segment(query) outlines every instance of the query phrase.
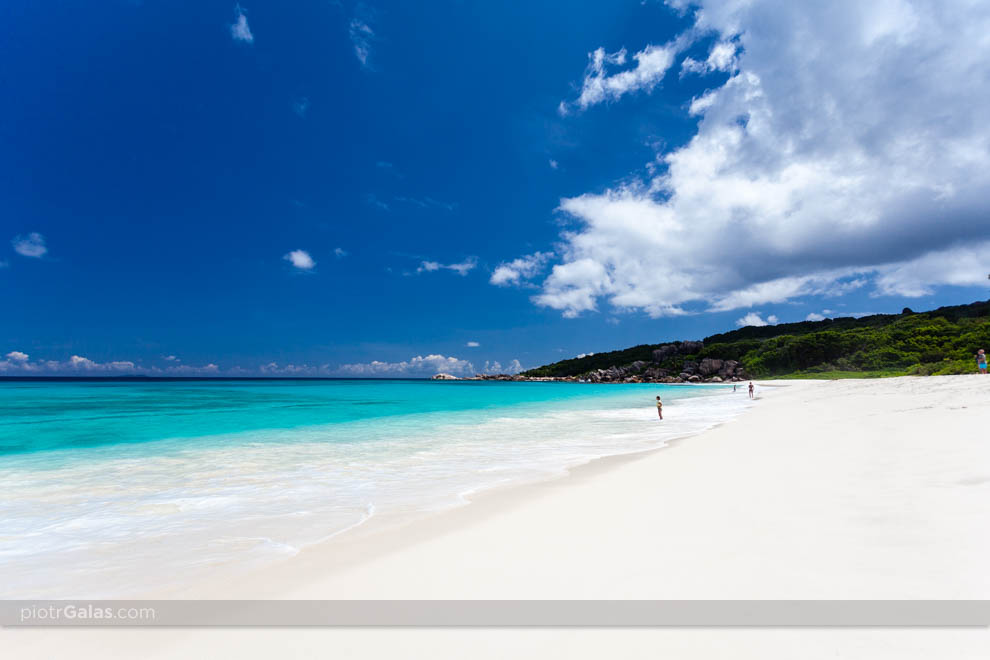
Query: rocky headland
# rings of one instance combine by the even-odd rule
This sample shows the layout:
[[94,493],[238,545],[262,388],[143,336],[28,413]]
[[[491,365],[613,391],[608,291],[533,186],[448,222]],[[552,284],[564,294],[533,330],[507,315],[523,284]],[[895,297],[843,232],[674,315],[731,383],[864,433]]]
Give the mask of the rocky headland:
[[626,364],[616,364],[575,375],[561,376],[505,375],[477,375],[468,380],[485,380],[531,382],[635,383],[709,383],[736,382],[747,379],[749,376],[739,361],[713,358],[691,359],[704,349],[703,341],[684,341],[660,345],[652,352],[652,360],[636,360]]

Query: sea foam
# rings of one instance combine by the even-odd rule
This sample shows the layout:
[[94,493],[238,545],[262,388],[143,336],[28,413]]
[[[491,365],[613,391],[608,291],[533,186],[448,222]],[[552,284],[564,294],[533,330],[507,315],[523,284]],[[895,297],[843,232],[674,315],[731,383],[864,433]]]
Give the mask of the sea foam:
[[383,515],[396,521],[464,504],[471,495],[490,488],[552,477],[596,458],[662,447],[673,439],[689,437],[733,417],[749,405],[748,397],[725,388],[665,388],[665,420],[658,421],[650,387],[616,385],[595,395],[452,411],[415,413],[285,429],[261,429],[194,439],[173,438],[157,442],[8,456],[0,460],[0,477],[6,494],[0,512],[5,525],[0,540],[0,597],[12,598],[122,597],[156,592],[174,585],[175,581],[192,582],[205,576],[245,570],[288,557],[309,545],[334,538]]

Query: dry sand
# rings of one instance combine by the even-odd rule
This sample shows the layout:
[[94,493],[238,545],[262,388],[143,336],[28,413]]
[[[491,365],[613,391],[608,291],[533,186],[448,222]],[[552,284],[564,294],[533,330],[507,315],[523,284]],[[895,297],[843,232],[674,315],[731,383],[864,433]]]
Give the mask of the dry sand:
[[[826,599],[990,599],[990,435],[987,430],[990,378],[964,376],[853,381],[766,383],[759,403],[737,420],[665,449],[634,457],[597,461],[562,479],[481,495],[471,505],[393,530],[335,540],[233,584],[196,585],[175,595],[215,597],[339,598]],[[539,657],[820,658],[990,658],[990,629],[771,629],[301,630],[4,630],[0,645],[17,657],[251,657],[319,655],[323,657]]]

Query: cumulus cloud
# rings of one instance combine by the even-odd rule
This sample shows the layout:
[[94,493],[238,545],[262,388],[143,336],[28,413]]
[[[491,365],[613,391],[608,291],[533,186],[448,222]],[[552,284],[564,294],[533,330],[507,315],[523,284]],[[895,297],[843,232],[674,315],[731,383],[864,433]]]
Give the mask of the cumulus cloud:
[[45,242],[44,236],[37,232],[33,232],[26,235],[18,235],[12,241],[12,245],[15,251],[22,256],[34,258],[39,258],[45,255],[48,251]]
[[132,361],[118,360],[101,362],[79,355],[73,355],[66,361],[52,360],[31,360],[29,355],[21,351],[10,351],[0,362],[0,372],[11,374],[77,374],[83,373],[94,375],[127,375],[155,371],[142,369]]
[[806,321],[820,321],[826,318],[824,315],[818,313],[812,312],[806,316]]
[[551,169],[555,169],[555,170],[559,168],[559,162],[554,159],[549,159],[549,165]]
[[752,326],[759,327],[776,324],[779,319],[773,315],[768,316],[765,321],[758,312],[751,312],[736,321],[736,325],[740,327]]
[[466,276],[470,271],[477,267],[477,258],[472,256],[459,263],[445,264],[434,261],[422,261],[416,271],[417,273],[430,272],[435,272],[443,269],[452,271],[462,276]]
[[215,363],[208,363],[201,365],[180,364],[178,358],[171,355],[162,357],[169,365],[163,368],[156,366],[145,367],[131,360],[115,360],[102,362],[80,355],[72,355],[68,360],[31,360],[29,355],[21,351],[10,351],[0,361],[0,372],[9,375],[76,375],[99,376],[133,375],[170,376],[216,376],[221,374],[242,376],[251,375],[330,375],[332,371],[328,364],[317,367],[290,364],[283,367],[273,363],[255,368],[234,367],[223,370]]
[[734,43],[727,41],[722,41],[714,45],[705,61],[697,61],[689,57],[684,59],[681,66],[681,75],[688,73],[698,73],[703,74],[718,71],[729,71],[734,69],[735,63],[736,47]]
[[253,43],[254,38],[249,26],[245,11],[239,4],[235,6],[235,21],[230,27],[231,36],[235,41],[239,41],[247,43]]
[[461,376],[473,375],[475,371],[471,362],[454,357],[448,357],[437,354],[433,354],[425,356],[416,356],[406,361],[394,362],[373,361],[368,363],[345,364],[340,366],[339,372],[354,376],[373,377],[422,376],[431,376],[437,373],[445,373]]
[[637,63],[634,67],[609,75],[606,70],[610,66],[624,66],[627,61],[627,52],[625,48],[613,53],[607,53],[604,48],[600,47],[588,55],[589,61],[582,84],[580,95],[571,105],[562,101],[558,108],[560,115],[568,115],[574,107],[583,110],[590,106],[607,101],[613,101],[628,93],[642,90],[649,92],[662,80],[666,73],[674,63],[680,44],[673,42],[663,46],[649,45],[631,57]]
[[539,273],[552,256],[550,252],[537,252],[513,260],[499,264],[493,272],[490,278],[490,283],[497,286],[518,286]]
[[334,251],[335,257],[339,259],[345,257],[350,254],[342,248],[338,247]]
[[[785,2],[781,0],[701,0],[692,33],[711,35],[716,43],[735,45],[708,56],[712,67],[731,71],[727,79],[690,104],[700,123],[688,143],[660,155],[659,166],[647,175],[627,178],[622,185],[561,200],[559,209],[569,221],[561,236],[558,258],[534,300],[572,317],[595,309],[604,301],[617,308],[642,310],[653,316],[748,307],[805,296],[834,295],[872,284],[874,295],[920,296],[940,285],[985,284],[985,237],[990,227],[986,190],[990,188],[990,125],[983,116],[990,101],[990,78],[979,74],[990,56],[990,4],[894,0],[872,3],[843,0],[826,4]],[[637,85],[610,86],[604,67],[621,65],[624,54],[600,52],[591,59],[585,104],[616,98]]]
[[72,355],[69,360],[67,365],[70,369],[86,371],[115,372],[134,372],[136,368],[135,363],[130,361],[115,361],[104,363],[97,362],[85,357],[76,355]]
[[308,252],[300,249],[296,249],[284,255],[283,259],[290,262],[295,268],[306,271],[311,270],[315,267],[316,263]]
[[480,347],[480,343],[476,341],[468,341],[466,344],[467,347],[472,347],[472,348],[476,347]]
[[508,375],[515,375],[525,370],[518,359],[514,359],[504,366],[498,361],[486,361],[483,370],[483,374],[495,375],[499,374]]

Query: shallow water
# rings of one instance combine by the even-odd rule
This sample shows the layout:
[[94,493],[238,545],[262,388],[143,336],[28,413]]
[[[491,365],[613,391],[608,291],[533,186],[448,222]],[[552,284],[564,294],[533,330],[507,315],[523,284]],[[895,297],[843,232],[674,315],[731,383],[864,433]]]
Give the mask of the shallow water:
[[[659,447],[672,439],[692,435],[732,417],[749,405],[745,394],[726,387],[536,383],[327,380],[322,381],[0,382],[0,483],[5,497],[0,502],[0,597],[104,597],[138,594],[212,571],[263,564],[290,555],[377,516],[413,515],[461,504],[466,494],[494,486],[545,478],[595,458]],[[657,421],[654,396],[664,397],[665,422]]]

